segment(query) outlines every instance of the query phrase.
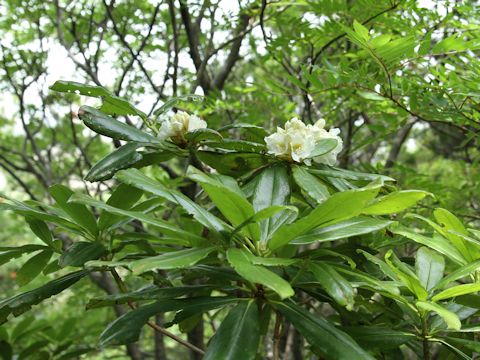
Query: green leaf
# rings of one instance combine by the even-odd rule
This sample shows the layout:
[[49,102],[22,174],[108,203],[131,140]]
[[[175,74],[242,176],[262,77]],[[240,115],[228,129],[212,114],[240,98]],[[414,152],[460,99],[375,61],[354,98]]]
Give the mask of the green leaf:
[[355,20],[353,22],[353,27],[355,31],[364,41],[368,41],[370,38],[369,32],[367,28],[360,23]]
[[341,329],[354,338],[353,339],[365,347],[375,349],[380,349],[384,350],[397,348],[401,345],[415,339],[416,335],[408,332],[396,330],[384,327],[360,326],[348,326]]
[[392,250],[389,250],[385,255],[385,261],[390,268],[400,280],[410,291],[413,294],[420,300],[426,300],[428,296],[428,293],[414,273],[404,264],[399,261],[394,255]]
[[18,285],[22,286],[27,284],[40,274],[47,265],[49,261],[53,254],[52,250],[44,250],[39,253],[28,260],[20,269],[17,273],[16,281]]
[[98,243],[84,242],[76,242],[65,252],[62,255],[59,260],[59,265],[62,267],[71,266],[78,267],[83,266],[86,262],[91,260],[95,260],[106,254],[107,251],[103,245]]
[[217,248],[215,247],[209,247],[205,248],[195,248],[176,251],[163,254],[157,256],[153,256],[134,261],[129,264],[129,267],[136,275],[147,271],[161,269],[165,270],[168,269],[177,269],[189,267],[194,265],[198,262],[206,257]]
[[[255,212],[258,212],[266,208],[277,205],[284,205],[288,204],[290,197],[290,188],[287,171],[286,167],[279,165],[275,165],[267,168],[260,173],[255,180],[257,179],[253,193],[252,201]],[[259,223],[261,234],[261,238],[262,242],[266,242],[273,232],[286,221],[292,218],[287,211],[262,221]]]
[[260,330],[258,306],[255,301],[251,300],[247,302],[242,302],[230,311],[223,321],[209,344],[207,351],[203,359],[206,360],[214,360],[218,359],[227,360],[255,360],[260,338]]
[[134,164],[142,159],[142,155],[135,150],[141,145],[134,142],[130,142],[120,147],[100,160],[91,168],[84,179],[91,182],[109,180],[119,170],[127,168]]
[[152,225],[162,230],[167,235],[175,237],[181,237],[195,244],[204,242],[204,238],[180,228],[166,221],[147,215],[140,211],[133,211],[125,210],[111,206],[82,194],[74,194],[70,201],[85,204],[96,207],[117,216],[124,216],[144,222],[144,223]]
[[469,234],[459,219],[447,210],[440,208],[434,209],[434,216],[437,221],[440,225],[440,227],[435,229],[438,231],[444,236],[452,242],[455,246],[464,256],[467,260],[471,261],[476,260],[479,251],[476,246],[465,242],[463,238],[451,232],[456,232],[463,235],[468,236]]
[[146,119],[146,114],[135,108],[132,104],[125,100],[112,94],[112,93],[100,86],[89,85],[71,81],[56,81],[49,89],[60,92],[73,93],[77,93],[81,95],[101,98],[103,102],[102,111],[109,114],[120,115],[136,115]]
[[199,222],[210,230],[221,233],[229,233],[229,226],[222,221],[178,191],[169,189],[160,183],[149,178],[136,169],[120,170],[115,177],[122,182],[129,185],[143,190],[147,192],[152,193],[181,206]]
[[193,131],[191,131],[185,134],[185,139],[189,141],[189,142],[198,143],[203,141],[214,140],[222,140],[222,135],[216,131],[208,128],[204,128],[202,129],[197,129]]
[[475,340],[471,340],[453,337],[446,337],[446,338],[449,342],[454,344],[460,347],[461,348],[466,348],[476,353],[480,353],[480,344],[479,342]]
[[273,272],[259,265],[256,265],[251,262],[249,256],[245,250],[243,250],[232,248],[227,251],[227,259],[236,272],[249,282],[261,284],[273,290],[283,299],[294,295],[294,291],[288,282]]
[[[122,209],[129,209],[139,200],[143,193],[143,191],[134,187],[124,184],[120,184],[112,193],[106,204],[110,206]],[[98,226],[100,230],[105,229],[113,225],[123,217],[112,214],[107,211],[102,211],[99,217],[98,222]]]
[[446,276],[434,286],[434,289],[441,289],[443,288],[452,282],[467,276],[475,272],[480,269],[480,260],[477,260],[477,261],[467,264],[450,273],[450,274]]
[[429,291],[437,285],[442,279],[445,267],[445,261],[443,257],[435,252],[425,247],[421,247],[421,248],[417,250],[415,265],[416,273],[421,283],[426,290]]
[[153,115],[158,118],[160,115],[164,114],[181,102],[188,102],[188,101],[192,102],[203,101],[204,97],[200,95],[195,95],[191,94],[189,95],[188,95],[176,97],[171,98],[168,100],[157,109],[153,112]]
[[319,179],[303,168],[304,167],[296,166],[293,169],[293,176],[296,182],[300,187],[303,190],[311,197],[319,203],[324,202],[330,195],[327,186]]
[[385,181],[396,181],[393,178],[382,175],[366,173],[352,171],[319,164],[315,164],[315,168],[311,167],[306,170],[315,175],[319,175],[325,177],[330,177],[348,180],[359,181],[374,181],[378,179]]
[[373,202],[363,209],[362,213],[372,215],[382,215],[396,213],[403,211],[408,208],[414,205],[419,201],[429,194],[429,193],[423,191],[413,190],[407,190],[405,191],[400,191],[394,192],[382,197],[378,198]]
[[254,142],[241,140],[231,139],[224,139],[221,141],[209,141],[202,144],[211,148],[227,150],[232,150],[240,152],[255,153],[261,153],[267,150],[265,145]]
[[88,274],[89,271],[81,270],[61,277],[51,281],[40,287],[14,296],[0,301],[0,325],[6,322],[8,315],[13,314],[14,316],[18,316],[23,313],[31,309],[32,306],[38,304],[44,300],[63,291],[71,286]]
[[19,247],[0,247],[0,266],[6,263],[12,259],[17,258],[21,256],[26,253],[34,252],[40,250],[46,250],[50,248],[42,245],[24,245]]
[[448,258],[457,263],[462,265],[466,262],[461,254],[450,242],[445,239],[441,237],[435,237],[431,238],[415,233],[403,228],[392,228],[391,231],[396,234],[403,236],[418,243],[437,251]]
[[29,225],[30,228],[34,234],[44,242],[44,243],[53,248],[55,248],[53,241],[53,237],[46,223],[43,221],[31,218],[26,217],[26,220]]
[[231,176],[238,176],[259,168],[268,164],[268,157],[261,154],[251,153],[246,153],[234,152],[228,153],[208,151],[198,151],[197,155],[200,160],[209,166],[217,170],[219,173]]
[[321,139],[315,146],[315,147],[309,155],[308,158],[312,158],[326,154],[336,148],[338,142],[334,139]]
[[75,193],[63,185],[58,184],[50,187],[49,189],[50,193],[55,200],[58,206],[67,213],[72,220],[86,230],[93,236],[97,236],[98,232],[98,229],[95,217],[84,205],[71,203],[69,201],[70,197]]
[[90,106],[81,106],[78,112],[80,118],[85,124],[88,127],[97,133],[111,138],[119,140],[134,141],[144,143],[160,143],[159,139],[132,126],[119,121]]
[[298,216],[298,210],[295,206],[279,205],[275,205],[263,209],[257,212],[252,216],[239,225],[235,228],[232,234],[234,234],[241,230],[243,227],[251,223],[258,223],[273,217],[277,214],[281,212],[284,219],[292,218],[293,219]]
[[346,307],[348,310],[352,310],[354,304],[355,292],[350,283],[333,268],[327,264],[319,262],[312,262],[309,267],[311,272],[314,274],[315,278],[320,284],[323,289],[339,304]]
[[432,297],[432,301],[438,301],[443,300],[462,295],[470,294],[476,292],[480,291],[480,283],[473,283],[471,284],[463,284],[451,287],[444,290]]
[[313,314],[293,302],[289,301],[287,302],[272,302],[273,306],[284,315],[287,320],[292,323],[295,327],[305,338],[309,343],[319,349],[319,350],[325,358],[335,360],[375,360],[372,356],[358,345],[348,334],[338,329],[319,314]]
[[143,301],[147,300],[170,299],[176,298],[213,289],[212,285],[196,285],[173,287],[168,287],[162,288],[155,285],[148,285],[137,290],[126,293],[121,293],[94,298],[89,300],[86,306],[86,309],[100,308],[100,307],[111,306],[117,304],[125,304],[132,301]]
[[274,266],[288,266],[298,262],[300,260],[298,259],[283,258],[275,257],[266,257],[256,256],[248,252],[243,252],[245,256],[247,256],[250,263],[255,265]]
[[[229,221],[232,225],[236,227],[244,223],[255,214],[253,206],[240,191],[238,185],[227,186],[216,178],[207,175],[203,173],[195,168],[190,166],[187,172],[187,176],[200,184],[215,205],[220,211]],[[242,232],[247,236],[256,241],[260,241],[260,230],[257,223],[249,223],[243,228]],[[224,180],[224,181],[231,184],[234,179]],[[237,192],[230,189],[232,189],[238,188]]]
[[446,309],[440,305],[432,302],[421,301],[417,301],[416,306],[421,309],[428,311],[431,311],[436,313],[444,320],[447,325],[449,329],[460,330],[461,324],[459,317],[454,313]]
[[301,235],[321,225],[329,225],[340,222],[359,215],[368,202],[370,202],[377,194],[383,183],[377,181],[363,188],[336,193],[329,198],[313,210],[307,215],[293,223],[288,225],[284,225],[278,229],[272,237],[268,244],[270,249],[274,250],[287,244],[292,240]]
[[290,243],[296,245],[309,244],[317,241],[321,242],[328,241],[332,241],[365,234],[381,230],[392,224],[394,221],[372,218],[363,216],[359,216],[336,224],[324,227],[320,227],[312,231],[298,237]]
[[229,297],[201,297],[197,298],[175,299],[164,299],[152,304],[142,306],[121,316],[107,326],[100,336],[100,346],[126,344],[134,342],[138,339],[141,329],[147,322],[149,318],[159,313],[182,310],[184,311],[196,307],[200,303],[211,303],[212,306],[232,303],[238,301],[238,299]]

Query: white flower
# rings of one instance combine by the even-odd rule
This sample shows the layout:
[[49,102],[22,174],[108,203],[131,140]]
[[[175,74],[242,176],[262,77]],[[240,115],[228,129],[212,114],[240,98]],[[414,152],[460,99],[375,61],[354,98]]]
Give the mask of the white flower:
[[162,139],[172,138],[182,138],[188,132],[207,127],[207,123],[196,115],[190,115],[187,113],[182,111],[178,111],[169,119],[163,122],[159,132],[158,137]]
[[333,150],[326,154],[312,158],[314,162],[334,165],[338,154],[342,149],[343,143],[339,135],[340,129],[331,129],[327,132],[324,128],[325,124],[325,120],[321,119],[317,121],[314,125],[306,125],[297,118],[293,118],[286,123],[284,129],[278,127],[275,133],[264,138],[267,146],[268,152],[280,158],[300,163],[311,164],[311,155],[318,143],[324,139],[333,139],[337,140],[337,145]]

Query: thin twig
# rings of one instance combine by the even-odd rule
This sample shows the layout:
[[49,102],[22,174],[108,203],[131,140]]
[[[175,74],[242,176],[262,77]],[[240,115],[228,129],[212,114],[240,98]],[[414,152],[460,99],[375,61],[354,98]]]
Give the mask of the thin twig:
[[[151,321],[148,321],[147,324],[149,326],[153,329],[174,340],[183,345],[191,350],[203,355],[206,353],[203,350],[188,342],[184,340],[162,327]],[[123,293],[128,293],[128,289],[126,285],[118,274],[115,269],[111,269],[111,273],[115,280],[119,289]],[[137,305],[133,302],[129,300],[128,303],[129,307],[133,310],[137,309]]]

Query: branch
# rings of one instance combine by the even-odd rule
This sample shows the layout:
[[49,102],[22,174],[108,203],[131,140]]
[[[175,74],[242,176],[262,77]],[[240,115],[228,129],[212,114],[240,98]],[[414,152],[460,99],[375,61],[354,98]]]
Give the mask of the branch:
[[236,36],[236,38],[233,42],[230,51],[226,60],[224,64],[215,77],[213,83],[213,87],[220,90],[223,89],[224,84],[228,76],[233,68],[235,64],[239,59],[239,53],[242,42],[245,36],[244,30],[245,31],[249,23],[250,17],[248,14],[241,14],[240,17],[236,32],[237,35],[243,34],[243,36]]
[[205,93],[207,93],[211,90],[212,86],[212,82],[207,72],[205,71],[200,71],[202,67],[202,60],[199,49],[199,41],[198,36],[199,30],[195,25],[195,28],[192,24],[191,17],[187,6],[183,0],[179,0],[180,6],[180,10],[182,21],[184,25],[189,45],[189,52],[192,60],[197,71],[198,81]]
[[113,18],[112,10],[115,0],[112,0],[110,4],[107,4],[106,0],[103,0],[103,3],[106,9],[109,18],[112,22],[114,33],[119,37],[121,42],[125,47],[132,57],[137,63],[154,91],[161,96],[163,96],[163,90],[157,87],[157,86],[153,81],[150,75],[145,67],[138,57],[139,54],[135,53],[129,43],[125,40],[125,36],[118,27],[114,17]]
[[[188,342],[184,340],[153,322],[149,321],[148,320],[147,325],[153,329],[174,340],[188,348],[193,351],[202,355],[206,354],[203,350]],[[112,269],[111,272],[121,292],[128,293],[128,289],[123,281],[118,274],[115,269]],[[128,304],[132,310],[136,309],[137,305],[131,301],[128,301]]]

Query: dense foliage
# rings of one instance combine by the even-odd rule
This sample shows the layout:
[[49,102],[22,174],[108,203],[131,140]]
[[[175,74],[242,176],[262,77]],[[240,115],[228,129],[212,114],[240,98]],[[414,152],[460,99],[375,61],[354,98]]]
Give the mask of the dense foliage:
[[7,359],[132,358],[191,359],[432,359],[475,358],[480,351],[477,339],[480,302],[479,159],[478,16],[476,2],[356,1],[222,1],[169,1],[154,3],[139,0],[58,2],[8,0],[0,5],[2,102],[0,164],[8,181],[0,203],[2,224],[1,243],[0,355]]

